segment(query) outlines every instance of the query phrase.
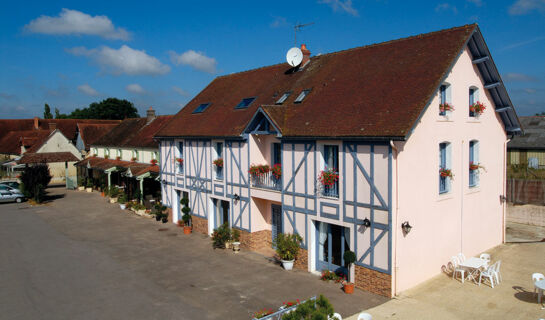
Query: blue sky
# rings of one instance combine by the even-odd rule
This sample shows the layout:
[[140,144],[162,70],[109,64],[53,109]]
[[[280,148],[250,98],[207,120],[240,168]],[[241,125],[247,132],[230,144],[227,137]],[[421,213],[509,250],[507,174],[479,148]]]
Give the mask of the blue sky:
[[341,0],[297,1],[252,1],[242,2],[222,1],[130,2],[129,1],[13,1],[4,3],[0,15],[0,110],[2,118],[25,118],[42,115],[44,102],[65,113],[111,96],[131,100],[142,115],[147,107],[152,106],[161,114],[174,114],[217,76],[283,62],[287,50],[294,45],[293,24],[315,22],[298,33],[298,45],[304,42],[313,54],[326,53],[472,23],[478,23],[519,115],[532,115],[537,112],[545,112],[545,0],[516,0],[502,1],[480,0],[443,1]]

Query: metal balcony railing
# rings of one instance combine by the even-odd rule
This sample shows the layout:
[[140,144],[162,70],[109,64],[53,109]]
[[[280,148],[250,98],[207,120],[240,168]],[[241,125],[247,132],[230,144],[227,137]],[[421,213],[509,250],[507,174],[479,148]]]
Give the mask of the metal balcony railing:
[[328,186],[324,185],[322,189],[322,196],[326,197],[339,198],[338,183],[337,181],[336,183],[330,186]]
[[221,167],[215,166],[215,178],[218,180],[223,180],[223,167]]
[[277,178],[271,173],[273,172],[269,172],[264,174],[258,175],[251,175],[251,183],[252,187],[262,188],[275,190],[280,191],[281,191],[282,187],[282,183],[281,178]]

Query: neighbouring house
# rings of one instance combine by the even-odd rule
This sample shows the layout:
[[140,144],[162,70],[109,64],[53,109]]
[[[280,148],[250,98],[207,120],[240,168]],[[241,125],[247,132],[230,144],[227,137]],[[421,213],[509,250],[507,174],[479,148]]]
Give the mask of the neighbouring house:
[[524,129],[524,134],[515,136],[508,142],[507,146],[508,154],[507,161],[509,165],[527,165],[532,168],[541,169],[545,168],[545,116],[530,116],[526,117],[520,117],[521,124]]
[[296,68],[283,63],[219,77],[214,80],[171,119],[155,136],[160,142],[162,195],[175,223],[180,219],[180,198],[189,197],[194,230],[208,234],[225,222],[241,231],[241,245],[254,250],[269,249],[278,233],[298,233],[305,239],[296,266],[311,272],[346,270],[342,255],[349,249],[357,254],[357,262],[351,272],[357,287],[386,296],[393,296],[440,273],[452,256],[462,252],[467,256],[473,256],[504,242],[505,205],[501,200],[505,192],[505,165],[507,136],[522,132],[518,118],[478,26],[474,24],[312,57],[308,49],[302,44],[303,60]]
[[[159,166],[159,151],[158,142],[152,138],[157,132],[172,116],[156,116],[155,111],[150,107],[145,118],[126,119],[94,142],[90,143],[90,148],[87,158],[77,163],[78,168],[78,179],[85,184],[89,181],[97,188],[116,186],[124,190],[129,199],[136,198],[139,193],[140,200],[160,199]],[[82,136],[85,138],[85,129]]]
[[84,157],[87,156],[90,150],[90,146],[95,143],[103,136],[110,131],[120,123],[108,123],[104,124],[86,123],[77,123],[77,136],[75,145]]

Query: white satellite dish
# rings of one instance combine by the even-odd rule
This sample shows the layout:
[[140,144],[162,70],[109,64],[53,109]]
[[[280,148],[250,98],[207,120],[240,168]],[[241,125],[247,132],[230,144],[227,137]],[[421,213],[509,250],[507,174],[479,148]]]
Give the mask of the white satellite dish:
[[286,55],[286,59],[289,65],[293,66],[291,67],[295,67],[297,66],[302,62],[303,56],[302,50],[296,47],[292,47],[294,48],[289,49]]

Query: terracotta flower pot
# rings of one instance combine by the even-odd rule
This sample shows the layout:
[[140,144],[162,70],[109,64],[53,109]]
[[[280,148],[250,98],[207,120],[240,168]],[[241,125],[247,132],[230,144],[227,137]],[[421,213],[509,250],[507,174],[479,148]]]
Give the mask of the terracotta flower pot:
[[105,195],[105,194],[102,190],[101,195],[103,198]]
[[184,226],[183,231],[184,229],[184,234],[191,234],[192,230],[193,229],[189,226]]
[[352,294],[354,291],[354,283],[345,283],[343,286],[344,292],[348,294]]

